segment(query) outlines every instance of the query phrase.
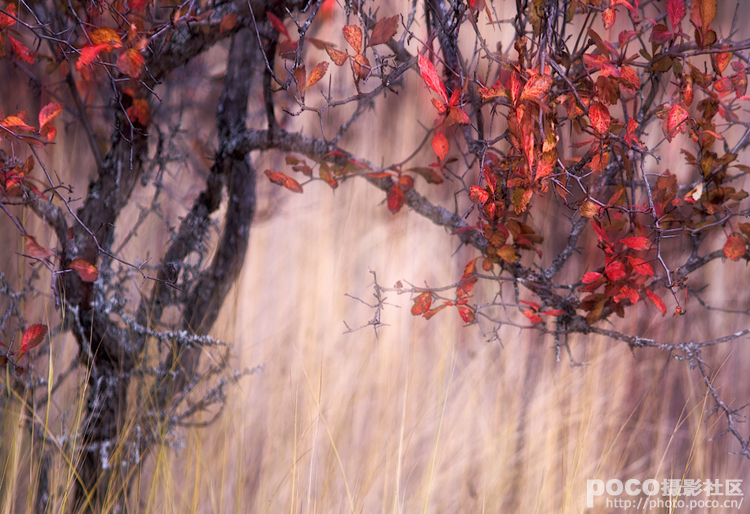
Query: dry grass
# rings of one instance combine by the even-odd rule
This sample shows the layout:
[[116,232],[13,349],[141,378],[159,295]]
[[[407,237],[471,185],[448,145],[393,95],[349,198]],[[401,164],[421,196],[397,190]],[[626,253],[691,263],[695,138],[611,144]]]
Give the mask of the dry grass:
[[[142,494],[139,512],[524,512],[582,512],[588,478],[747,478],[747,463],[726,453],[733,449],[730,439],[708,440],[717,430],[714,419],[706,420],[699,376],[661,352],[638,352],[635,358],[625,346],[599,339],[577,340],[572,348],[589,366],[572,369],[565,360],[557,364],[551,344],[522,332],[506,332],[503,345],[484,342],[476,328],[462,328],[455,313],[445,312],[428,322],[409,315],[407,298],[391,298],[400,307],[387,310],[377,339],[371,329],[345,335],[342,320],[352,324],[368,320],[372,313],[343,293],[368,297],[369,268],[377,271],[383,284],[435,274],[434,280],[450,281],[460,274],[463,258],[448,259],[453,242],[433,226],[405,213],[395,217],[376,207],[366,184],[353,185],[337,193],[336,203],[327,189],[286,202],[277,216],[255,227],[246,269],[216,334],[235,342],[240,367],[266,363],[265,371],[238,386],[226,414],[214,429],[184,435],[187,447],[173,456],[160,453],[155,473],[145,473],[142,489],[157,488],[157,500]],[[739,404],[748,394],[748,384],[738,381],[748,355],[738,346],[712,358],[717,364],[732,351],[731,360],[716,370],[724,391]]]
[[[400,280],[445,284],[454,282],[473,255],[442,230],[406,210],[394,217],[380,204],[383,196],[362,181],[349,181],[334,193],[317,183],[300,196],[285,195],[261,179],[264,210],[252,229],[250,249],[242,278],[232,292],[212,334],[235,344],[236,368],[266,364],[263,373],[244,380],[233,389],[230,405],[214,426],[181,432],[182,449],[158,448],[150,456],[132,492],[130,513],[320,513],[585,512],[586,479],[647,478],[749,479],[748,463],[728,453],[735,448],[729,437],[708,440],[720,430],[716,418],[707,418],[699,375],[663,353],[640,351],[633,355],[626,346],[602,338],[577,338],[571,345],[577,359],[588,363],[587,367],[571,367],[565,359],[558,363],[551,343],[525,331],[505,330],[502,341],[487,342],[476,327],[464,328],[455,312],[444,311],[429,322],[409,315],[410,299],[393,295],[377,337],[371,328],[345,335],[344,321],[356,327],[372,318],[372,311],[344,293],[369,301],[372,269],[384,286]],[[368,115],[343,145],[377,161],[408,155],[423,132],[414,122],[426,119],[427,100],[420,104],[402,98],[397,108]],[[0,514],[33,512],[29,484],[36,482],[41,463],[33,461],[30,438],[19,428],[19,405],[30,398],[18,398],[3,412]],[[669,341],[728,331],[723,318],[707,314],[655,321],[654,310],[640,304],[629,322],[631,331],[647,330]],[[710,354],[721,392],[737,406],[750,397],[750,382],[742,379],[750,363],[750,354],[740,341]],[[54,432],[64,423],[75,426],[83,406],[74,386],[38,416]],[[57,501],[62,503],[74,480],[71,464],[79,457],[73,448],[60,448],[49,467]],[[124,251],[127,259],[145,259],[146,251],[163,252],[164,229],[155,221]],[[71,339],[54,343],[49,357],[38,356],[37,371],[59,376],[76,353]],[[711,269],[712,282],[748,281],[748,271],[733,266],[725,277],[721,266]],[[190,202],[191,175],[176,177],[174,204]],[[56,155],[58,169],[74,167],[75,157]],[[557,220],[540,211],[538,221],[549,232]],[[739,302],[748,302],[747,291],[732,292]],[[599,500],[595,512],[615,512]],[[53,305],[44,305],[48,318],[55,318]],[[690,512],[733,512],[737,509],[695,510]],[[80,184],[86,177],[69,177]]]

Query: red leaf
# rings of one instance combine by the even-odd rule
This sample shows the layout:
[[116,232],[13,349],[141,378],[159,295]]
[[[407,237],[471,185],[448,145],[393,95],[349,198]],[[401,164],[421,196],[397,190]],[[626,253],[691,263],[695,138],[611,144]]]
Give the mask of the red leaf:
[[747,87],[748,83],[746,74],[743,72],[741,72],[731,78],[732,84],[734,88],[737,98],[744,97],[747,91]]
[[292,39],[291,38],[288,31],[281,20],[271,12],[267,11],[267,16],[272,26],[275,30],[281,34],[285,35],[288,39]]
[[127,109],[126,113],[132,122],[136,122],[145,127],[149,124],[150,118],[150,107],[146,99],[135,98],[137,99],[133,99],[133,104]]
[[290,177],[282,173],[269,170],[265,170],[264,172],[271,182],[284,187],[294,192],[301,193],[303,192],[303,188],[297,181]]
[[[628,89],[635,91],[640,88],[640,80],[637,73],[631,68],[627,66],[622,66],[620,69],[620,80],[622,85]],[[629,121],[629,126],[631,121],[637,124],[632,118]],[[628,129],[628,133],[632,133],[629,127]]]
[[642,259],[637,257],[627,257],[634,270],[640,275],[654,277],[654,272],[653,267],[649,263]]
[[716,81],[713,85],[714,89],[717,93],[722,94],[730,93],[734,88],[734,84],[732,79],[726,77]]
[[456,289],[456,294],[458,298],[464,298],[468,297],[471,292],[477,281],[477,278],[471,278],[473,279],[467,280],[460,285]]
[[484,189],[476,185],[472,185],[470,189],[470,199],[474,202],[483,205],[489,200],[489,193]]
[[475,313],[471,308],[466,305],[456,305],[457,308],[462,319],[465,323],[472,323],[475,319]]
[[438,75],[432,63],[420,53],[418,59],[418,64],[421,76],[429,88],[430,88],[438,94],[443,104],[448,104],[448,99],[444,84]]
[[82,48],[80,52],[80,56],[76,64],[76,70],[80,71],[85,66],[89,65],[101,52],[108,52],[112,50],[112,46],[108,43],[101,43],[103,44],[91,45],[87,45]]
[[611,65],[611,63],[606,56],[602,55],[590,54],[583,54],[583,61],[587,68],[591,68],[594,70],[600,70],[604,66],[608,64]]
[[344,27],[343,27],[342,31],[345,39],[353,49],[356,54],[361,54],[362,46],[362,32],[359,26],[355,25],[349,25]]
[[444,160],[450,148],[449,142],[445,135],[441,132],[437,132],[433,135],[432,142],[432,147],[441,162]]
[[230,31],[236,26],[238,19],[238,14],[235,12],[229,13],[223,16],[220,23],[220,34]]
[[535,311],[529,310],[523,311],[523,313],[532,323],[539,323],[543,321],[542,318],[537,315]]
[[369,61],[363,54],[358,54],[353,57],[353,59],[351,63],[353,71],[355,75],[355,80],[365,80],[368,78],[371,71],[371,67]]
[[745,253],[745,243],[741,238],[734,236],[728,238],[723,247],[723,251],[728,258],[734,261],[739,261]]
[[50,103],[41,109],[38,118],[40,129],[40,133],[45,134],[49,142],[54,139],[56,132],[55,128],[51,125],[51,121],[63,111],[63,105],[59,103]]
[[28,329],[23,335],[21,344],[17,353],[16,359],[18,360],[27,352],[31,349],[39,345],[43,341],[48,329],[46,325],[42,324],[35,324]]
[[31,52],[24,44],[10,36],[8,36],[11,46],[14,51],[19,57],[22,60],[30,64],[33,64],[35,60],[33,55]]
[[[638,296],[637,291],[633,290],[627,286],[623,286],[620,290],[618,294],[617,294],[612,298],[616,304],[617,303],[626,298],[630,299],[632,304],[638,302]],[[634,301],[632,300],[634,297]]]
[[524,304],[530,307],[535,311],[539,311],[540,307],[540,305],[534,302],[525,301],[523,300],[519,300],[519,304],[520,303]]
[[[11,115],[6,117],[1,121],[0,120],[0,125],[6,128],[11,129],[15,129],[27,131],[33,131],[34,129],[26,123],[22,117],[18,115]],[[23,115],[25,113],[17,113]]]
[[616,281],[625,277],[626,276],[625,269],[624,265],[619,261],[613,260],[605,268],[605,273],[611,281]]
[[611,120],[609,112],[606,106],[600,102],[594,102],[589,109],[589,118],[594,129],[601,134],[604,134],[608,132]]
[[297,87],[300,97],[304,98],[305,89],[306,81],[306,69],[305,64],[298,66],[293,69],[293,74]]
[[17,16],[16,12],[16,8],[15,4],[10,3],[4,10],[9,14],[0,13],[0,30],[15,25],[16,21],[13,17]]
[[616,20],[616,11],[610,7],[602,11],[602,18],[605,29],[610,29],[614,24]]
[[305,89],[310,87],[323,78],[328,68],[329,63],[325,62],[319,62],[313,69],[308,77],[305,85]]
[[124,52],[118,57],[117,64],[118,69],[125,75],[132,78],[138,78],[142,70],[144,62],[144,58],[138,51],[133,48],[130,48]]
[[94,282],[97,280],[99,273],[97,268],[91,263],[81,258],[75,258],[70,264],[68,269],[75,270],[83,282]]
[[463,271],[462,280],[467,278],[475,274],[476,270],[476,265],[480,257],[476,257],[470,261],[466,264]]
[[540,313],[543,315],[556,316],[558,316],[566,314],[565,311],[555,309]]
[[510,86],[511,99],[514,105],[518,102],[522,89],[523,83],[522,83],[520,75],[514,71],[511,75]]
[[649,41],[658,46],[664,44],[668,42],[672,39],[673,35],[669,30],[665,24],[659,23],[653,27]]
[[520,255],[519,255],[514,247],[508,244],[506,244],[497,250],[497,254],[505,261],[511,264],[520,259]]
[[487,183],[490,190],[494,193],[496,189],[497,182],[497,178],[496,174],[491,171],[490,167],[486,165],[483,169],[483,175]]
[[727,67],[732,59],[732,52],[723,52],[719,54],[713,54],[714,62],[716,66],[716,71],[721,75]]
[[40,259],[45,259],[50,256],[55,255],[55,252],[40,245],[39,245],[34,237],[27,234],[24,238],[25,240],[27,253],[33,257]]
[[282,58],[289,60],[294,60],[296,56],[296,52],[298,45],[297,41],[293,41],[286,39],[288,40],[281,41],[278,46],[279,54]]
[[418,296],[415,300],[411,310],[412,315],[417,316],[422,314],[429,310],[432,303],[432,293],[428,292],[425,292]]
[[654,293],[646,288],[646,293],[648,298],[661,312],[664,317],[666,314],[666,307],[663,301]]
[[635,31],[622,30],[618,36],[618,40],[620,47],[624,47],[626,43],[636,37],[638,33]]
[[671,142],[671,138],[675,135],[675,130],[680,129],[689,116],[687,109],[680,103],[676,103],[670,110],[668,117],[668,132],[667,137]]
[[667,6],[666,4],[667,14],[671,23],[673,32],[677,32],[679,26],[686,13],[686,8],[684,0],[667,0]]
[[527,99],[539,101],[547,94],[553,81],[551,76],[538,74],[530,78],[524,87],[520,99],[523,100]]
[[332,61],[338,66],[342,66],[350,56],[345,52],[343,52],[334,48],[330,45],[325,45],[325,49]]
[[587,284],[595,282],[601,278],[603,274],[596,272],[588,272],[583,275],[582,279],[582,283]]
[[448,107],[454,107],[458,105],[460,101],[460,99],[462,92],[459,88],[456,88],[451,95],[450,99],[448,103]]
[[389,210],[392,214],[396,214],[401,208],[405,202],[405,196],[403,190],[396,183],[391,189],[387,197],[387,206]]
[[108,45],[112,48],[122,48],[122,40],[118,34],[114,29],[106,27],[102,27],[94,30],[89,33],[89,37],[91,44],[95,45],[104,44]]
[[620,240],[621,243],[630,248],[636,250],[645,250],[649,248],[652,242],[647,238],[643,237],[628,237]]
[[459,107],[451,107],[448,117],[449,122],[445,124],[449,126],[452,124],[466,125],[470,124],[470,120],[468,116],[464,110]]
[[326,163],[320,162],[319,170],[319,175],[321,179],[325,180],[332,189],[336,189],[338,186],[338,182],[329,168]]
[[444,304],[438,307],[425,311],[422,317],[428,320],[436,314],[445,308],[449,306],[448,304]]
[[392,37],[394,37],[398,30],[398,23],[399,17],[397,15],[389,18],[383,18],[378,21],[373,29],[368,45],[369,46],[374,46],[387,43]]
[[149,2],[151,0],[128,0],[128,6],[134,11],[139,11],[145,7]]
[[433,184],[439,184],[444,182],[443,178],[437,170],[433,167],[416,167],[414,168],[410,168],[405,171],[407,171],[416,173],[422,176],[428,183]]
[[717,6],[717,0],[693,0],[691,7],[691,21],[696,27],[701,28],[703,32],[706,32],[710,24],[716,16]]
[[406,175],[402,175],[397,182],[404,192],[406,192],[413,188],[414,184],[413,177]]
[[514,191],[513,198],[513,207],[514,211],[517,215],[525,212],[533,195],[533,190],[529,189],[518,188]]

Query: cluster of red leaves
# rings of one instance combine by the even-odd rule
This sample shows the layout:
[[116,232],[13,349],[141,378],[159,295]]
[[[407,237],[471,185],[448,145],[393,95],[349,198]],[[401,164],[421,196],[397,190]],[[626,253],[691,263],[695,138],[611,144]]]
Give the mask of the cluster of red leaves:
[[[63,110],[62,104],[56,103],[51,103],[44,106],[40,111],[38,117],[39,128],[35,129],[26,122],[27,116],[26,111],[20,111],[6,117],[0,108],[0,141],[4,135],[7,140],[22,142],[39,147],[45,144],[39,137],[45,137],[48,143],[56,137],[56,130],[52,122]],[[26,160],[14,159],[7,159],[3,156],[0,160],[0,190],[6,197],[14,197],[23,196],[27,189],[37,194],[42,194],[34,183],[35,179],[30,175],[35,165],[34,156],[29,156]]]
[[0,164],[2,167],[0,173],[0,190],[5,195],[9,197],[17,197],[24,195],[24,189],[30,189],[39,195],[39,191],[33,183],[34,179],[29,175],[34,168],[35,162],[32,155],[24,161],[14,160],[16,161],[5,161],[0,158]]
[[561,310],[555,309],[548,310],[540,313],[541,307],[538,303],[521,300],[520,299],[520,303],[530,307],[530,309],[527,309],[521,312],[533,323],[542,323],[544,319],[539,316],[541,315],[552,316],[560,316],[565,314],[565,312]]
[[479,256],[471,261],[465,266],[463,274],[456,288],[456,298],[452,301],[446,301],[441,305],[435,308],[431,308],[434,295],[432,292],[423,292],[415,299],[411,311],[412,315],[416,316],[420,315],[426,319],[430,319],[436,314],[447,307],[455,306],[462,320],[466,323],[470,323],[475,321],[475,316],[476,308],[469,304],[471,293],[477,281],[476,272],[476,266],[479,259]]
[[432,104],[437,109],[438,116],[435,122],[436,129],[432,139],[431,145],[440,162],[443,163],[450,148],[449,142],[446,136],[446,131],[455,125],[468,125],[470,121],[468,116],[460,105],[462,93],[461,88],[456,88],[452,93],[449,100],[444,82],[440,78],[432,62],[420,53],[418,57],[418,65],[420,74],[426,85],[438,95],[439,99],[431,98]]
[[[331,43],[318,39],[308,37],[304,39],[319,49],[324,49],[336,66],[343,66],[348,60],[350,62],[355,83],[368,78],[372,70],[369,60],[365,55],[366,48],[387,43],[396,33],[398,29],[398,16],[387,18],[382,18],[375,24],[366,46],[363,43],[363,31],[358,25],[350,25],[343,27],[342,31],[346,41],[356,54],[351,55],[346,51],[339,50]],[[299,42],[293,40],[283,21],[270,12],[266,12],[268,19],[273,28],[283,37],[279,44],[279,53],[283,58],[295,60]],[[300,100],[304,100],[304,91],[324,77],[329,64],[325,62],[319,62],[314,68],[310,75],[306,77],[304,64],[295,67],[292,72],[300,96]]]
[[[595,271],[584,274],[581,280],[583,285],[578,289],[582,292],[593,293],[581,299],[581,309],[588,311],[587,322],[592,324],[600,319],[604,310],[611,306],[619,316],[624,317],[624,307],[623,300],[628,300],[632,304],[637,303],[643,294],[661,311],[662,315],[666,314],[666,305],[647,286],[647,282],[654,276],[653,259],[649,254],[654,250],[651,240],[641,235],[629,236],[614,240],[609,237],[607,228],[616,232],[619,222],[609,223],[606,227],[597,219],[592,219],[590,224],[597,236],[599,245],[605,254],[605,266]],[[601,286],[605,287],[603,292],[595,293]]]
[[294,68],[293,75],[297,83],[297,89],[301,99],[304,99],[305,91],[319,81],[325,76],[329,63],[325,62],[319,62],[315,66],[308,77],[306,74],[306,68],[304,64]]
[[12,50],[17,57],[29,64],[33,64],[35,60],[34,54],[20,41],[9,34],[15,32],[11,27],[17,23],[17,12],[15,4],[10,4],[5,8],[5,12],[0,12],[0,57],[5,56],[5,38],[7,38]]
[[[531,190],[525,190],[521,188],[515,188],[510,200],[498,180],[503,167],[502,163],[495,154],[487,153],[489,163],[483,167],[483,177],[486,183],[485,187],[474,185],[470,187],[469,198],[480,207],[482,219],[478,223],[476,228],[482,231],[488,243],[487,248],[488,259],[494,264],[503,261],[511,264],[521,258],[519,251],[523,250],[534,251],[541,257],[542,251],[536,246],[543,242],[543,237],[535,232],[533,228],[522,221],[524,210],[531,198]],[[523,209],[506,210],[506,200],[513,201],[513,206],[524,205]],[[509,241],[512,235],[512,243]]]
[[[584,275],[579,290],[587,294],[579,304],[592,324],[609,308],[622,316],[624,307],[646,297],[664,314],[667,307],[650,289],[656,259],[653,253],[661,230],[680,228],[699,231],[714,224],[717,216],[729,215],[748,194],[725,184],[728,167],[750,172],[730,151],[716,152],[711,147],[718,139],[716,115],[730,123],[737,122],[735,100],[747,100],[747,66],[731,47],[718,42],[711,24],[716,17],[717,0],[692,0],[689,11],[683,0],[666,0],[666,17],[641,26],[638,0],[611,0],[598,9],[606,30],[613,27],[619,15],[629,15],[635,30],[621,30],[614,45],[590,27],[587,31],[588,41],[579,61],[564,62],[569,56],[548,56],[540,60],[530,40],[522,36],[515,41],[516,60],[503,59],[495,81],[488,87],[452,77],[442,66],[438,54],[417,52],[419,76],[431,92],[436,115],[430,144],[439,161],[428,166],[375,170],[342,154],[300,159],[287,155],[286,164],[310,180],[323,180],[334,190],[345,176],[360,174],[375,178],[391,178],[385,205],[394,215],[406,204],[418,174],[434,185],[442,182],[452,144],[460,144],[458,127],[472,124],[465,107],[472,93],[507,116],[507,153],[490,147],[481,159],[478,181],[467,192],[480,217],[475,225],[461,230],[479,230],[488,242],[483,268],[516,263],[525,253],[541,255],[542,236],[529,223],[528,214],[536,198],[546,194],[551,184],[564,203],[590,221],[604,255],[604,266]],[[619,103],[633,98],[643,88],[638,74],[668,74],[676,87],[670,97],[655,109],[668,142],[678,137],[697,144],[698,152],[683,151],[688,164],[700,171],[701,177],[687,194],[678,194],[677,178],[667,171],[655,181],[652,203],[629,197],[624,188],[618,187],[606,203],[587,190],[571,201],[566,168],[578,164],[594,178],[617,160],[629,180],[635,176],[630,158],[647,148],[639,138],[641,126],[625,112],[625,120],[617,119]],[[75,68],[84,75],[96,59],[115,51],[119,74],[135,80],[143,74],[144,61],[141,51],[149,44],[140,21],[123,31],[101,26],[87,32]],[[339,50],[330,42],[304,37],[313,47],[324,51],[338,68],[349,62],[356,88],[374,72],[366,49],[387,44],[398,34],[399,17],[381,17],[369,30],[355,23],[341,28],[348,49]],[[268,11],[268,22],[278,32],[280,57],[294,60],[287,84],[296,84],[295,98],[304,110],[306,91],[326,77],[330,64],[319,60],[308,72],[299,45],[279,18]],[[32,144],[39,135],[51,142],[56,132],[50,121],[63,110],[59,104],[49,104],[40,113],[38,130],[27,124],[22,112],[1,119],[0,132]],[[476,310],[468,305],[476,259],[456,290],[456,299],[432,310],[433,293],[421,293],[411,312],[429,317],[446,306],[456,306],[465,322],[473,321]],[[724,253],[730,260],[748,259],[749,223],[728,224]],[[689,55],[675,55],[674,47],[692,38],[682,30],[687,14],[699,49],[710,49],[711,73],[692,63]],[[32,63],[35,55],[10,34],[16,22],[13,4],[0,17],[0,49],[3,53],[5,37],[18,58]],[[557,148],[563,122],[587,138],[574,144],[578,148],[589,147],[584,156],[562,161]],[[130,121],[146,126],[151,119],[147,101],[125,86],[123,100]],[[26,163],[3,169],[3,189],[18,194],[30,184]],[[265,170],[270,181],[294,192],[303,193],[303,184],[281,171]],[[94,264],[74,261],[69,267],[86,280],[96,280]],[[539,34],[544,13],[538,1],[527,10],[535,35]],[[541,305],[525,301],[525,315],[534,323],[541,321]],[[220,32],[232,31],[239,20],[235,13],[222,18]],[[478,16],[487,5],[485,1],[470,1],[470,16]],[[591,13],[589,3],[572,2],[570,16],[579,11]],[[129,0],[129,9],[142,12],[148,0]],[[584,72],[562,78],[560,68],[577,68]],[[331,1],[319,12],[323,20],[331,19]],[[190,8],[175,11],[173,23],[190,13]],[[635,41],[651,43],[635,52],[628,48]],[[51,251],[39,246],[32,251],[40,256]],[[658,231],[645,217],[659,218]]]
[[[67,265],[67,270],[76,272],[80,279],[85,282],[94,282],[98,279],[99,271],[95,265],[88,261],[82,258],[76,258]],[[24,238],[26,249],[26,255],[24,256],[44,261],[48,261],[49,258],[57,255],[55,251],[39,244],[34,236],[27,234]]]
[[[368,174],[371,169],[368,164],[358,160],[349,158],[341,152],[332,152],[320,158],[310,155],[306,156],[316,163],[311,166],[306,161],[290,155],[286,156],[285,163],[291,166],[292,171],[299,172],[309,178],[313,178],[313,172],[316,164],[319,179],[323,180],[334,190],[338,187],[340,179],[348,175],[366,174],[374,176],[391,176],[390,173]],[[303,187],[297,181],[284,173],[270,170],[264,172],[271,182],[286,188],[294,192],[303,193]],[[343,166],[326,160],[330,158],[341,158],[344,162]]]
[[102,53],[108,53],[114,50],[122,50],[117,59],[117,68],[125,76],[136,79],[141,75],[145,60],[140,52],[148,46],[148,38],[138,36],[137,26],[131,24],[127,36],[125,45],[121,37],[114,29],[106,27],[96,28],[87,34],[88,42],[82,47],[75,68],[79,71],[88,66]]
[[126,114],[131,123],[137,123],[145,127],[149,124],[151,117],[150,107],[147,99],[143,98],[139,98],[134,89],[127,87],[123,89],[123,102],[126,107]]
[[[543,70],[526,67],[527,38],[519,38],[515,44],[518,60],[506,63],[492,87],[478,89],[483,101],[495,102],[499,100],[509,105],[508,120],[508,138],[513,149],[512,155],[521,157],[511,157],[500,160],[493,160],[489,171],[496,178],[487,180],[488,184],[498,183],[502,177],[509,176],[502,189],[491,187],[487,192],[494,192],[503,205],[510,204],[515,214],[520,215],[526,211],[534,194],[545,194],[549,181],[558,161],[557,145],[559,138],[557,132],[558,124],[548,96],[553,82],[549,66]],[[488,218],[493,221],[494,215]]]
[[[357,25],[348,25],[342,28],[343,37],[355,53],[351,55],[346,51],[337,50],[334,44],[312,38],[305,38],[317,48],[324,48],[335,65],[339,67],[350,61],[355,83],[367,79],[372,70],[368,59],[364,53],[367,48],[388,43],[398,32],[398,16],[380,18],[373,28],[365,46],[363,30]],[[319,177],[333,189],[337,188],[339,179],[345,175],[363,173],[374,178],[392,177],[395,181],[387,196],[387,208],[394,214],[401,209],[406,200],[406,194],[414,185],[413,178],[397,169],[370,173],[370,167],[361,162],[347,159],[344,166],[339,166],[326,160],[329,155],[321,159],[311,156],[307,156],[317,163]],[[305,64],[297,66],[290,71],[297,86],[299,100],[304,102],[305,91],[324,77],[328,69],[329,63],[320,61],[307,76]],[[272,27],[284,38],[279,45],[280,56],[289,59],[295,59],[299,41],[294,41],[281,19],[268,11],[267,16]],[[295,192],[303,192],[302,186],[295,180],[282,172],[266,170],[265,174],[272,182]],[[423,176],[428,183],[443,183],[443,177],[432,167],[415,167],[404,171]],[[293,171],[301,172],[308,177],[313,177],[313,168],[303,161],[291,156],[286,156],[286,163],[292,166]]]
[[44,146],[38,137],[43,135],[49,143],[56,137],[56,129],[51,123],[63,110],[62,104],[58,103],[51,103],[44,106],[40,111],[38,117],[39,129],[35,129],[26,122],[28,116],[25,111],[19,111],[11,115],[5,116],[0,108],[0,141],[3,136],[37,146]]
[[[98,279],[99,273],[98,268],[90,262],[82,258],[76,258],[71,261],[67,267],[68,270],[76,272],[81,280],[85,282],[94,282]],[[56,256],[56,252],[39,244],[35,237],[27,234],[24,237],[26,248],[26,255],[39,260],[46,260],[50,257]]]

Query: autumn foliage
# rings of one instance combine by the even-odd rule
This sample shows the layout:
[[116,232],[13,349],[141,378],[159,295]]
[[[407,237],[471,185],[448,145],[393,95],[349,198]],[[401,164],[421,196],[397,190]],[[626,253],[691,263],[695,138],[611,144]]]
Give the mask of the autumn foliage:
[[[496,337],[506,325],[553,337],[558,350],[571,334],[599,333],[631,345],[677,351],[705,374],[699,350],[742,337],[748,330],[676,346],[611,326],[615,317],[630,319],[639,308],[653,316],[678,315],[705,305],[698,292],[707,279],[701,270],[713,261],[738,269],[750,260],[750,227],[743,153],[749,145],[746,43],[717,28],[717,16],[738,20],[730,5],[712,0],[667,0],[665,13],[659,3],[622,0],[519,1],[517,17],[500,20],[492,2],[481,0],[443,2],[428,0],[403,12],[371,8],[369,2],[198,2],[179,4],[158,0],[131,0],[105,3],[40,4],[39,10],[13,2],[0,3],[0,51],[6,67],[31,78],[45,100],[32,111],[0,112],[0,186],[5,216],[25,240],[24,260],[48,274],[51,292],[81,348],[81,365],[89,369],[92,395],[126,396],[128,383],[149,343],[169,339],[158,331],[165,305],[179,304],[181,317],[170,334],[181,334],[155,372],[163,413],[171,409],[169,393],[183,399],[200,360],[188,335],[208,333],[230,285],[241,269],[255,206],[255,179],[272,182],[285,194],[321,186],[346,195],[346,181],[367,180],[393,216],[422,215],[444,228],[475,253],[451,285],[375,287],[411,296],[411,314],[425,318],[452,313],[487,337]],[[126,261],[113,247],[114,229],[137,184],[161,186],[154,178],[172,161],[165,140],[176,140],[184,122],[159,114],[159,88],[177,69],[228,38],[231,42],[216,119],[216,141],[207,163],[205,187],[171,238],[163,260],[151,267]],[[421,105],[422,141],[409,156],[387,156],[382,161],[354,154],[340,141],[366,109],[385,109],[397,94]],[[69,123],[81,124],[87,135],[93,181],[85,198],[74,197],[44,159]],[[20,342],[5,345],[5,360],[23,370],[47,335],[47,325],[19,323]],[[192,269],[190,254],[206,255],[207,233],[227,189],[224,235],[212,262]],[[25,227],[24,210],[36,213],[54,231],[58,246],[46,249]],[[356,109],[334,134],[324,133],[322,119],[327,112],[349,103]],[[127,307],[118,295],[126,276],[139,277],[141,305]],[[89,440],[110,440],[116,432],[91,410]],[[100,391],[102,370],[127,377],[119,390]],[[255,173],[249,156],[259,150],[276,159],[263,173]],[[264,127],[246,124],[248,107],[265,115]],[[169,371],[187,359],[183,381]],[[91,119],[111,128],[111,135],[98,134]],[[738,435],[742,453],[750,458],[749,440]],[[314,130],[302,130],[297,120],[313,121]],[[252,81],[262,82],[262,94],[252,95]],[[108,105],[103,115],[94,101]],[[93,456],[87,465],[102,466]]]

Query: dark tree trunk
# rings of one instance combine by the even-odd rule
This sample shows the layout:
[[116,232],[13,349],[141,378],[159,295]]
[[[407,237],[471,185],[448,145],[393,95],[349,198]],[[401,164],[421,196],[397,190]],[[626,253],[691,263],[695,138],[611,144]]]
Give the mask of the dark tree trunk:
[[[232,38],[224,87],[217,111],[219,146],[205,189],[198,197],[166,254],[150,299],[139,307],[137,321],[145,327],[159,322],[170,293],[169,287],[161,282],[179,270],[190,254],[197,251],[207,234],[211,215],[221,204],[222,191],[226,185],[228,201],[223,230],[213,261],[193,284],[182,284],[192,288],[181,309],[185,329],[192,333],[205,334],[209,332],[231,287],[241,271],[247,250],[250,228],[256,208],[255,186],[256,174],[248,156],[233,156],[229,151],[244,132],[249,94],[258,72],[262,72],[264,64],[257,38],[249,29],[243,29]],[[133,426],[127,420],[129,374],[148,340],[116,327],[105,314],[97,312],[96,287],[68,274],[66,288],[77,293],[74,304],[78,306],[77,320],[81,360],[90,370],[84,452],[79,469],[81,480],[76,489],[76,505],[88,511],[98,511],[106,502],[122,512],[132,474],[133,453],[147,451],[148,442],[136,444],[128,434]],[[99,246],[82,226],[76,233],[75,246],[68,253],[95,262],[100,250],[109,248],[116,219],[131,191],[143,164],[140,160],[131,168],[132,153],[122,150],[122,141],[116,141],[106,159],[107,167],[91,188],[87,202],[79,213],[80,220],[96,234]],[[163,367],[162,379],[155,391],[155,411],[166,421],[190,384],[199,363],[200,348],[175,342]],[[145,141],[139,155],[146,155]]]

